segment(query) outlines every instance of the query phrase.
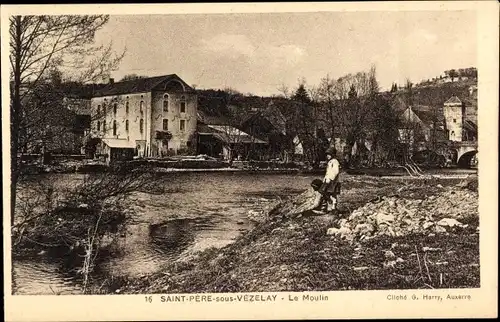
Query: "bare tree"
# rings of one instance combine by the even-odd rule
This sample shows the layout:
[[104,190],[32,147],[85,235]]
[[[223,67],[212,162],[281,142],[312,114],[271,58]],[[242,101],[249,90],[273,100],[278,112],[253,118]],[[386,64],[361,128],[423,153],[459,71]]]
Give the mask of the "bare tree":
[[[23,124],[27,124],[25,107],[29,102],[34,89],[40,86],[49,71],[61,66],[66,68],[80,71],[79,81],[95,80],[107,74],[117,67],[124,54],[117,56],[113,54],[111,43],[107,46],[92,46],[96,32],[108,22],[109,17],[98,15],[90,16],[66,15],[42,16],[10,16],[9,21],[10,44],[11,92],[10,114],[11,128],[11,205],[12,217],[14,217],[16,187],[19,175],[20,163],[18,156],[20,145],[20,134]],[[94,57],[89,62],[88,57]]]
[[124,76],[123,76],[121,80],[119,81],[124,81],[135,80],[140,79],[147,78],[147,76],[145,76],[134,74],[128,74]]

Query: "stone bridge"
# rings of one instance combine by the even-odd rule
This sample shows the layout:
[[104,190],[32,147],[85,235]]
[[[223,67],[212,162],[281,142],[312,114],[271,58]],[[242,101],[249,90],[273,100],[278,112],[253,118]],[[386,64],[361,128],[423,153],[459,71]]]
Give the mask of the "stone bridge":
[[465,141],[461,142],[454,142],[452,146],[452,150],[456,151],[456,158],[454,158],[457,165],[462,166],[469,166],[472,159],[478,152],[478,148],[477,141]]

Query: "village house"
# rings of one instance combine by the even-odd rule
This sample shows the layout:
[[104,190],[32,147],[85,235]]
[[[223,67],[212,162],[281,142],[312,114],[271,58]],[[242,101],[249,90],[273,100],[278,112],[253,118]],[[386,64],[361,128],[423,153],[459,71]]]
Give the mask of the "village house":
[[197,153],[207,155],[225,160],[230,160],[257,159],[261,153],[262,149],[268,145],[268,142],[257,138],[231,125],[230,120],[223,116],[208,115],[202,111],[198,111],[197,142]]
[[[291,151],[293,138],[287,135],[284,117],[273,101],[271,99],[266,108],[254,109],[253,111],[247,114],[245,118],[241,121],[240,126],[243,130],[252,135],[269,143],[262,152],[262,156],[268,159],[274,159],[289,160],[288,152],[289,154]],[[304,151],[298,151],[302,153]]]
[[172,154],[177,154],[193,146],[193,135],[196,131],[197,121],[197,95],[195,90],[188,85],[176,74],[144,78],[119,82],[115,82],[111,79],[107,86],[95,92],[91,100],[92,122],[91,133],[92,137],[100,139],[101,143],[99,150],[111,156],[110,150],[116,150],[112,155],[129,157],[131,154],[140,157],[162,157]]
[[453,96],[445,102],[443,111],[448,138],[448,140],[455,142],[470,141],[477,141],[477,125],[474,118],[475,113],[468,113],[465,103],[460,100],[457,96]]

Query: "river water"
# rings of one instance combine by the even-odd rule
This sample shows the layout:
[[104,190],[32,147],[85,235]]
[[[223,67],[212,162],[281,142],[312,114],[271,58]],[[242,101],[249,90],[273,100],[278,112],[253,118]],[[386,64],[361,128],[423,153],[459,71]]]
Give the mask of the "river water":
[[[247,173],[170,173],[161,181],[165,192],[160,194],[134,193],[126,202],[126,206],[131,212],[131,219],[127,222],[126,232],[118,237],[116,251],[106,256],[105,260],[99,264],[99,270],[108,276],[138,277],[158,270],[163,266],[176,259],[210,247],[221,247],[230,243],[244,231],[252,228],[252,223],[248,218],[249,212],[267,211],[279,199],[296,195],[308,188],[313,176],[301,175],[278,175]],[[77,276],[64,265],[64,258],[56,259],[40,254],[33,258],[17,258],[13,260],[13,294],[82,294],[82,288]],[[66,174],[50,175],[50,180],[54,180],[63,186],[79,181],[80,175]]]

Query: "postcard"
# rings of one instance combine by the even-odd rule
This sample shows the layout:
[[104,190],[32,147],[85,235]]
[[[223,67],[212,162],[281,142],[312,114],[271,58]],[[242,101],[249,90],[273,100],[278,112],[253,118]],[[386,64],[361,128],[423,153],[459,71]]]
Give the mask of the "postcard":
[[498,129],[498,3],[493,1],[426,1],[420,2],[367,2],[59,5],[2,5],[2,135],[5,311],[7,321],[88,321],[131,320],[280,319],[497,317]]

